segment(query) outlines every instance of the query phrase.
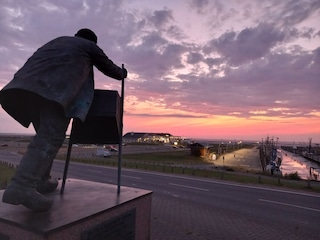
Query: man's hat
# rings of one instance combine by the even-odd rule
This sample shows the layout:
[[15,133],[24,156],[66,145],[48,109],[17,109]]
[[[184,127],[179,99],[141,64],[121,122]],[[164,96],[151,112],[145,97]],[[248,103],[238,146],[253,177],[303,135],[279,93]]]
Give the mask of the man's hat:
[[92,41],[96,43],[97,43],[97,37],[95,33],[91,30],[86,28],[82,29],[80,29],[75,35],[75,36],[84,38],[85,39]]

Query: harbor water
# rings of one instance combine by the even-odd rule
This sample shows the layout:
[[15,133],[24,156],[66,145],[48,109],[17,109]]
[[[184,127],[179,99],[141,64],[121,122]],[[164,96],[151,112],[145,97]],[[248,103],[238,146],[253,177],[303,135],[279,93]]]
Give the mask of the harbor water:
[[292,153],[287,151],[281,150],[282,163],[281,164],[280,169],[283,175],[297,172],[299,176],[303,179],[307,179],[320,180],[320,174],[319,176],[320,170],[320,165],[307,159],[302,156]]

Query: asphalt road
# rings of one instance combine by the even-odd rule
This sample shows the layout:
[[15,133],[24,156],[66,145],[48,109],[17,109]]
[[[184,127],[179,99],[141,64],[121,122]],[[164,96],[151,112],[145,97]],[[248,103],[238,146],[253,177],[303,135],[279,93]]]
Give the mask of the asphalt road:
[[[156,173],[122,169],[121,185],[145,189],[153,191],[152,234],[151,239],[164,239],[168,240],[187,239],[283,239],[319,239],[320,235],[320,194],[311,194],[303,192],[295,192],[276,189],[256,187],[198,178],[178,176]],[[79,164],[71,164],[68,177],[108,183],[117,184],[117,168],[90,166]],[[54,173],[57,177],[62,176],[63,162],[56,161],[54,167]]]
[[[198,178],[122,169],[121,185],[145,189],[153,191],[151,234],[151,240],[173,240],[186,239],[190,240],[233,239],[320,239],[320,194],[301,192],[279,189],[244,185],[221,181]],[[113,184],[117,184],[117,168],[70,163],[68,177]],[[64,161],[55,161],[52,172],[53,177],[62,178]],[[19,157],[13,154],[0,152],[0,159],[9,159],[13,161]],[[67,183],[64,191],[68,191]]]

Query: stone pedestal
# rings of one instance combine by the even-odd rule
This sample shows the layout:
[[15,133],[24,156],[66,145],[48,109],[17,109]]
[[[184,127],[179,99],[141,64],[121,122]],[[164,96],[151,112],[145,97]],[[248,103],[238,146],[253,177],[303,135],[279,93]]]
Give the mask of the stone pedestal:
[[[22,239],[43,240],[50,240],[54,239],[65,240],[79,239],[86,240],[93,239],[98,240],[102,239],[119,240],[127,239],[144,240],[150,239],[151,204],[152,196],[152,192],[150,191],[126,187],[122,186],[120,194],[117,194],[117,186],[108,184],[92,182],[74,179],[67,179],[65,191],[63,195],[59,195],[59,190],[47,195],[54,200],[54,204],[50,210],[46,212],[36,212],[28,209],[21,205],[16,206],[0,202],[0,240],[18,240]],[[0,190],[0,198],[1,200],[4,190]]]

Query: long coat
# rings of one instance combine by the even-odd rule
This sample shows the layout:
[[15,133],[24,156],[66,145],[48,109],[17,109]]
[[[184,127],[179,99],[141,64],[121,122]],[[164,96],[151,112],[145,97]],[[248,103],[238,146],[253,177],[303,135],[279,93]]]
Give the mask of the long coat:
[[37,50],[28,60],[25,64],[14,76],[13,80],[8,83],[0,92],[0,102],[3,108],[15,119],[24,126],[28,127],[32,121],[33,116],[37,110],[37,104],[41,98],[53,101],[59,104],[64,108],[65,116],[72,118],[78,118],[84,121],[92,102],[94,93],[94,85],[93,66],[109,77],[121,80],[123,75],[122,69],[113,63],[105,54],[94,42],[78,37],[59,37],[49,42]]

